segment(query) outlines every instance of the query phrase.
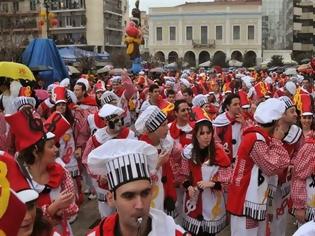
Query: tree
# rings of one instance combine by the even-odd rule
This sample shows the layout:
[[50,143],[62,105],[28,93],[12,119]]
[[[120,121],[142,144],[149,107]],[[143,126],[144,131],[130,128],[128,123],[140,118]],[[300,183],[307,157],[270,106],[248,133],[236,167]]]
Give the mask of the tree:
[[268,63],[268,67],[282,66],[284,65],[283,61],[283,57],[280,55],[274,55],[271,57],[271,61]]
[[312,56],[312,51],[306,52],[297,51],[293,51],[291,55],[291,57],[292,59],[300,64],[302,64],[302,60],[305,59],[309,58],[309,60]]
[[78,66],[80,70],[83,74],[88,74],[92,72],[94,69],[95,71],[96,66],[96,62],[94,58],[92,57],[82,57],[78,59],[79,63],[79,66]]
[[0,14],[0,61],[10,61],[21,62],[21,56],[23,51],[25,47],[28,43],[28,34],[26,30],[28,28],[32,28],[37,27],[36,18],[32,17],[27,17],[20,15],[14,10],[8,14]]
[[125,50],[113,50],[113,52],[111,54],[111,61],[114,67],[117,68],[130,68],[132,64],[132,62],[129,57],[126,53]]

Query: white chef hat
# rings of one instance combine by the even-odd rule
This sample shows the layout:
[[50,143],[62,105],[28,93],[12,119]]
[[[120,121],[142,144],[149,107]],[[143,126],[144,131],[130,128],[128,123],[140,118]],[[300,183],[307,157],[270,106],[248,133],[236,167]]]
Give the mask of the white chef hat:
[[194,107],[201,107],[209,102],[207,98],[208,97],[202,94],[200,94],[196,96],[192,99],[192,103]]
[[73,91],[72,91],[68,89],[67,90],[67,98],[69,103],[72,103],[77,104],[77,98]]
[[164,122],[167,118],[166,114],[161,111],[157,106],[151,105],[150,105],[142,112],[138,118],[135,123],[135,128],[139,133],[143,133],[147,131],[149,132],[153,132],[159,128]]
[[35,98],[31,97],[21,96],[18,97],[14,98],[13,102],[16,109],[19,110],[21,110],[19,109],[23,107],[21,106],[27,105],[31,105],[35,110],[36,102]]
[[245,76],[240,79],[245,83],[245,84],[248,89],[251,89],[249,88],[253,87],[251,78],[249,76]]
[[120,84],[122,81],[122,77],[120,76],[113,76],[111,79],[111,83],[114,84]]
[[294,106],[293,102],[289,97],[285,96],[281,96],[279,99],[285,103],[285,106],[286,110],[289,109],[289,108]]
[[289,81],[284,85],[286,86],[284,86],[286,90],[288,90],[289,93],[294,96],[296,92],[296,88],[297,88],[294,82],[290,81]]
[[188,88],[192,87],[191,86],[190,82],[186,79],[182,78],[180,80],[180,84],[182,84]]
[[65,78],[60,82],[60,86],[67,87],[70,85],[70,79],[69,78]]
[[107,104],[109,104],[113,102],[114,101],[118,102],[119,98],[114,92],[110,91],[107,91],[103,93],[100,99],[102,105]]
[[17,196],[24,204],[35,200],[38,199],[39,195],[35,190],[31,189],[24,189],[17,192],[16,193]]
[[156,166],[156,162],[158,154],[157,149],[143,141],[128,139],[111,139],[89,153],[87,162],[89,169],[93,174],[100,175],[106,175],[108,180],[110,190],[115,190],[122,185],[133,181],[145,179],[150,180],[150,172],[153,172]]
[[108,120],[112,119],[115,116],[119,116],[123,114],[124,112],[125,111],[121,108],[110,104],[104,104],[100,110],[99,110],[98,114],[100,117],[105,119]]
[[80,83],[85,85],[86,89],[87,92],[89,89],[89,81],[88,80],[84,78],[81,78],[77,80],[76,83],[76,84]]
[[267,124],[280,119],[286,110],[285,103],[279,99],[274,98],[270,98],[263,102],[258,105],[254,114],[254,118],[257,123],[262,124]]

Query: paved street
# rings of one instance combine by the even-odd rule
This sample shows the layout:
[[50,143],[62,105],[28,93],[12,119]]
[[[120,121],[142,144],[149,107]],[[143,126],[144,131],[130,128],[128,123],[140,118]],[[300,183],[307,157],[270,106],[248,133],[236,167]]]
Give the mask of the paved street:
[[[77,221],[71,225],[74,233],[74,236],[84,236],[88,229],[90,225],[92,225],[99,217],[98,211],[97,208],[96,200],[86,200],[82,207],[81,205],[79,216]],[[295,231],[295,226],[293,223],[293,219],[290,215],[290,218],[288,228],[288,232],[287,236],[291,236]],[[226,226],[226,229],[217,236],[230,236],[230,228]]]

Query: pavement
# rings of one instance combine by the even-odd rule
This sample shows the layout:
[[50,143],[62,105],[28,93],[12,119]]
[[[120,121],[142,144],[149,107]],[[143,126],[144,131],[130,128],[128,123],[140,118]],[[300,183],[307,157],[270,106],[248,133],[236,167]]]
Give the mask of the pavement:
[[[83,204],[80,208],[80,213],[79,211],[78,219],[71,225],[72,227],[73,232],[74,236],[83,236],[87,233],[90,226],[97,221],[100,217],[98,211],[97,204],[96,200],[88,200],[87,197],[85,201]],[[289,216],[287,231],[288,231],[286,236],[292,236],[292,235],[296,230],[296,225],[292,222],[294,222],[294,218],[291,216]],[[228,226],[219,234],[216,236],[230,236],[230,227]]]

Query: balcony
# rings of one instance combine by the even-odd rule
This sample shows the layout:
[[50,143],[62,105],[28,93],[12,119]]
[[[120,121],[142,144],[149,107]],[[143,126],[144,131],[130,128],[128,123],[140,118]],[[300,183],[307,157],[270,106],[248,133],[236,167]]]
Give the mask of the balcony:
[[69,38],[60,38],[54,37],[54,41],[55,43],[58,47],[62,47],[72,45],[80,46],[81,45],[87,45],[87,41],[85,37],[83,35],[81,38],[77,39],[71,37]]
[[215,40],[213,39],[205,41],[203,40],[192,40],[192,44],[193,48],[215,48]]
[[51,4],[49,9],[53,12],[57,12],[78,11],[85,11],[85,2],[80,3],[75,1],[61,1],[58,3],[53,3]]

